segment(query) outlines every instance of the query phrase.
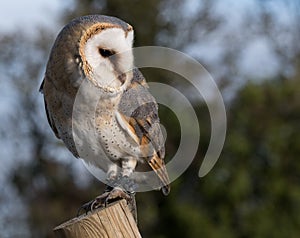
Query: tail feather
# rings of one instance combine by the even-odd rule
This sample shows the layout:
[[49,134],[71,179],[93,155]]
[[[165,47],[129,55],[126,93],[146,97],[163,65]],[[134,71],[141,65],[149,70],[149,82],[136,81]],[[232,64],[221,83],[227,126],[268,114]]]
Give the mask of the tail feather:
[[161,189],[164,195],[168,195],[170,191],[170,182],[167,171],[165,166],[164,161],[155,154],[148,162],[150,166],[155,172],[158,176],[162,184],[162,185]]

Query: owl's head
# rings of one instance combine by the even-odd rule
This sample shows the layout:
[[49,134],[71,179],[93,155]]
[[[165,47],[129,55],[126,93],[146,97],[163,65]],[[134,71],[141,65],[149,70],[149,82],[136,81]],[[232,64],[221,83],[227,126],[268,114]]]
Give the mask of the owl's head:
[[[105,92],[109,93],[113,93],[121,91],[126,88],[132,78],[133,58],[132,49],[134,34],[131,26],[118,18],[100,15],[91,15],[77,18],[70,22],[60,33],[52,50],[52,58],[59,54],[61,58],[65,58],[66,70],[73,78],[71,80],[73,83],[78,77],[78,68],[82,77],[87,78],[96,86],[100,88]],[[74,75],[74,69],[76,72]]]

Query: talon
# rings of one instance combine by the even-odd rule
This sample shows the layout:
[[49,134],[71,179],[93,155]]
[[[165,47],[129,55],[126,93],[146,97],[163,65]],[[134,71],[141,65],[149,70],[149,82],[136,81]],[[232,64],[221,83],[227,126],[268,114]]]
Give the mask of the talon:
[[119,185],[114,188],[113,188],[109,186],[107,187],[103,194],[97,197],[93,200],[84,204],[79,208],[77,213],[77,217],[81,215],[82,210],[84,210],[85,214],[88,214],[88,212],[92,212],[97,209],[101,207],[106,207],[111,203],[118,200],[123,199],[127,200],[127,204],[133,203],[132,202],[132,200],[135,194],[134,190],[135,192],[136,185],[133,180],[132,180],[128,177],[122,177],[115,183]]
[[103,194],[97,197],[93,200],[82,205],[79,209],[77,213],[77,217],[81,215],[81,211],[84,210],[86,215],[88,212],[92,212],[98,208],[104,205],[106,199],[108,195],[109,197],[110,192],[106,191]]
[[84,204],[78,209],[77,213],[77,217],[79,217],[81,215],[81,211],[84,210],[86,215],[87,215],[88,212],[91,211],[91,202],[89,202]]
[[130,199],[130,197],[127,193],[127,192],[122,189],[118,187],[117,187],[113,189],[109,194],[106,199],[106,202],[107,204],[117,200],[119,199],[123,199],[128,200]]

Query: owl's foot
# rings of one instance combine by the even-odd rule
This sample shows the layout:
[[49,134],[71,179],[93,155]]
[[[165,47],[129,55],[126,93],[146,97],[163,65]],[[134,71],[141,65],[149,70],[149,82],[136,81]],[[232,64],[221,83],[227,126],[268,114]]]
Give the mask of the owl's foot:
[[81,215],[81,211],[84,211],[86,215],[89,212],[91,212],[98,208],[106,206],[106,199],[108,196],[110,192],[106,191],[104,193],[99,196],[98,195],[95,199],[84,204],[80,207],[77,213],[77,217]]
[[[129,193],[123,190],[122,188],[117,187],[112,189],[109,190],[111,191],[106,190],[103,194],[97,197],[93,200],[89,202],[82,205],[79,209],[77,215],[78,217],[81,213],[81,211],[85,211],[85,213],[92,212],[97,209],[102,207],[106,207],[107,205],[111,203],[119,200],[124,199],[126,200],[128,205],[129,205],[130,210],[136,210],[135,203],[135,193]],[[133,214],[135,218],[136,218],[136,214]]]
[[107,205],[113,202],[121,199],[125,199],[127,201],[131,199],[129,198],[131,198],[129,193],[128,193],[122,189],[118,187],[117,187],[113,189],[108,195],[105,200],[105,205]]

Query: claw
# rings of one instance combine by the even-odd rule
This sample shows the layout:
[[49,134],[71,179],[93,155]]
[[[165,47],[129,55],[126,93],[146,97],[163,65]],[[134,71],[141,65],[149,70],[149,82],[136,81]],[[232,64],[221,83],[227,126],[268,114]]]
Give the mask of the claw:
[[79,209],[77,213],[77,217],[80,216],[82,211],[84,210],[86,215],[88,212],[92,212],[97,209],[101,207],[106,207],[111,203],[121,199],[125,199],[130,207],[134,217],[136,218],[135,192],[137,188],[137,184],[131,179],[127,176],[119,177],[119,178],[113,182],[114,188],[110,186],[107,186],[107,187],[103,194],[97,197],[93,200],[89,202],[82,205]]
[[89,202],[84,204],[78,209],[77,213],[77,217],[79,217],[81,215],[81,211],[84,210],[85,211],[85,215],[87,215],[88,211],[90,211],[90,203],[92,202]]
[[104,192],[103,194],[97,197],[93,200],[82,205],[79,209],[77,213],[77,217],[81,215],[81,211],[84,210],[86,215],[88,212],[92,212],[98,208],[108,205],[105,202],[107,197],[109,196],[110,192]]
[[109,204],[120,199],[125,199],[128,203],[131,199],[131,193],[128,193],[117,187],[110,191],[105,192],[101,195],[97,197],[93,200],[84,204],[79,208],[77,213],[77,217],[81,215],[81,211],[85,210],[84,211],[86,215],[88,212],[92,212],[97,209],[101,207],[107,207],[108,205]]
[[130,195],[126,192],[120,188],[118,187],[117,187],[113,189],[109,194],[106,199],[106,202],[109,203],[110,203],[116,200],[120,199],[124,199],[128,201],[130,199]]

